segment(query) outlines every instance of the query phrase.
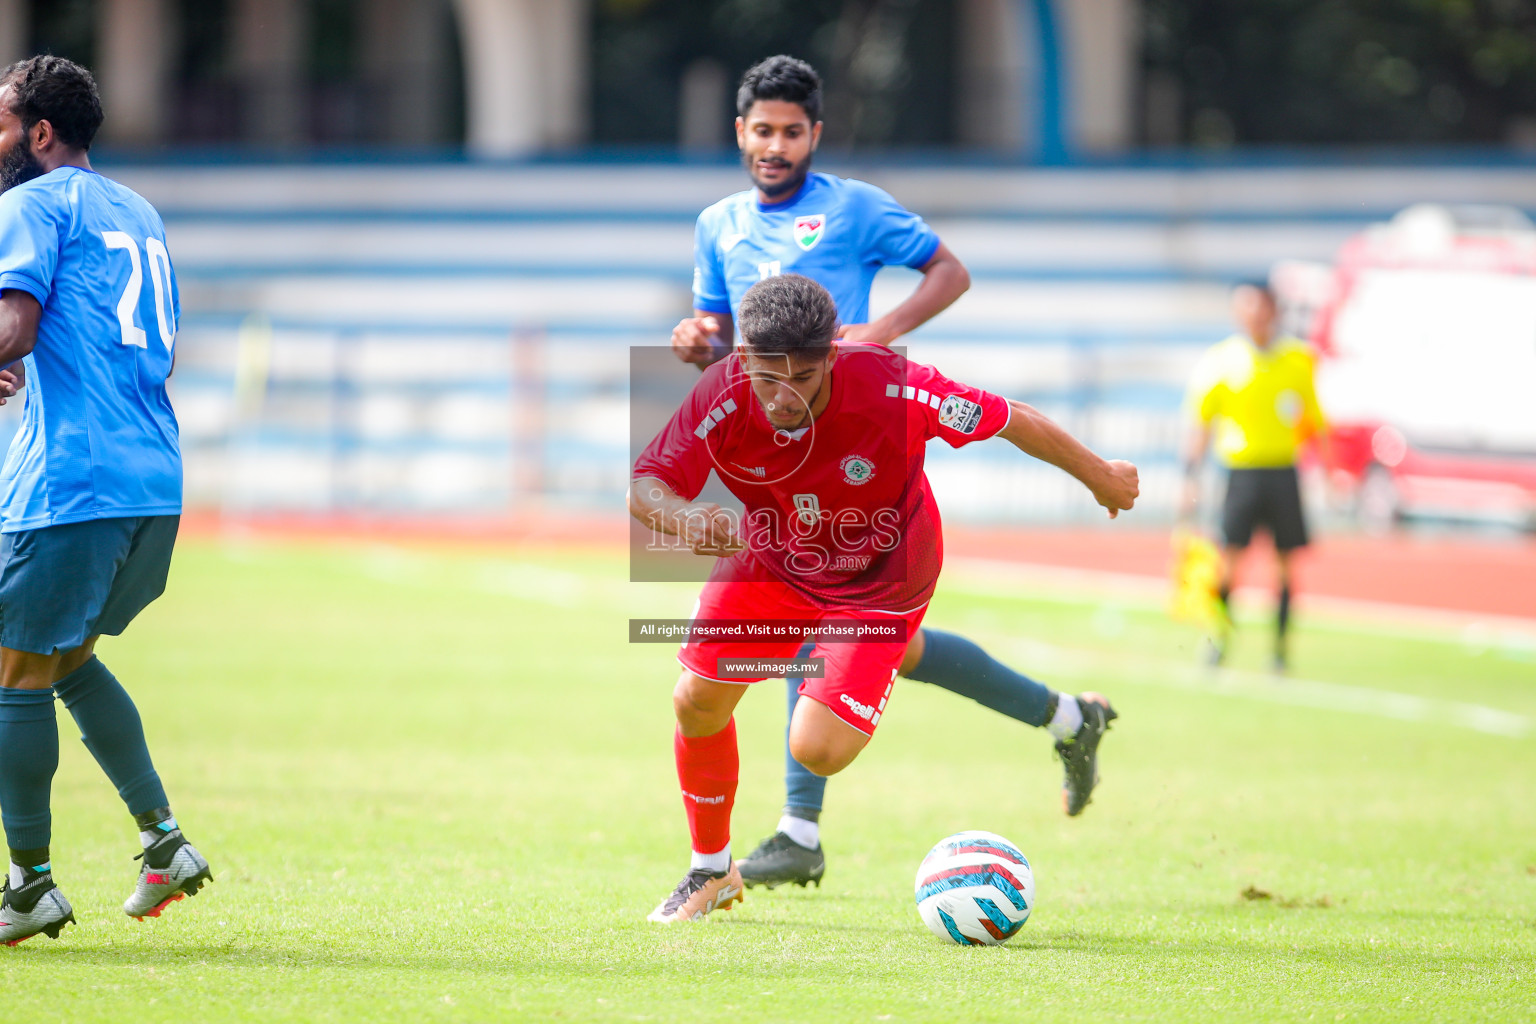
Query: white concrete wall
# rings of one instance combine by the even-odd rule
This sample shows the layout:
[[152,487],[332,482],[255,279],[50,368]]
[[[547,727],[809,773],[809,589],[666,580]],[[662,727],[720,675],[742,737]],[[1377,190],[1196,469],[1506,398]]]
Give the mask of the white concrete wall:
[[589,0],[533,0],[536,11],[535,26],[539,41],[537,49],[540,60],[542,127],[542,142],[546,148],[560,149],[580,144],[587,138],[588,85],[590,74],[589,50],[590,46]]
[[959,28],[957,136],[962,145],[1015,153],[1025,146],[1030,135],[1027,119],[1033,111],[1025,90],[1033,75],[1033,54],[1024,47],[1025,33],[1019,0],[959,0]]
[[305,10],[299,0],[236,0],[233,45],[235,63],[243,84],[249,91],[248,121],[251,141],[272,145],[294,145],[303,139],[306,112],[303,102],[302,76],[306,26]]
[[[959,0],[958,135],[962,144],[1006,152],[1024,151],[1033,143],[1038,106],[1038,25],[1033,0]],[[1089,154],[1113,153],[1129,148],[1135,139],[1134,107],[1139,55],[1139,0],[1055,0],[1066,72],[1067,140],[1073,151]]]
[[169,96],[170,64],[174,52],[176,23],[172,15],[170,0],[98,0],[98,65],[95,70],[105,115],[100,137],[105,141],[128,145],[156,143],[164,133]]
[[[448,0],[457,14],[463,49],[469,149],[480,156],[511,157],[577,146],[587,137],[590,0]],[[1014,153],[1029,145],[1037,106],[1035,19],[1032,0],[958,0],[960,38],[958,136],[966,144]],[[1069,143],[1076,151],[1093,154],[1119,152],[1133,143],[1139,33],[1139,0],[1055,0],[1065,60]],[[176,24],[172,0],[100,0],[100,79],[108,115],[103,138],[125,144],[154,143],[165,135]],[[234,51],[236,65],[249,95],[252,140],[274,146],[298,143],[305,134],[303,59],[307,22],[303,0],[235,0]],[[418,76],[419,88],[389,89],[393,142],[430,141],[424,122],[438,109],[445,84],[432,79],[437,48],[433,20],[442,10],[431,0],[375,0],[364,7],[364,63],[375,78]],[[27,44],[25,0],[0,0],[0,56],[21,55]]]
[[1134,140],[1135,127],[1133,109],[1138,71],[1140,34],[1140,6],[1137,0],[1066,0],[1061,7],[1067,40],[1068,86],[1071,99],[1069,132],[1072,143],[1078,151],[1089,154],[1115,153],[1129,148]]
[[362,66],[376,101],[387,109],[383,141],[405,145],[425,145],[449,141],[440,122],[450,90],[458,83],[451,82],[449,63],[443,44],[443,15],[451,6],[447,0],[370,0],[362,9]]
[[469,149],[478,155],[499,157],[516,156],[574,144],[584,138],[587,67],[586,0],[456,0],[464,52]]
[[28,5],[25,0],[0,0],[0,67],[28,56],[27,49],[29,32],[28,15]]

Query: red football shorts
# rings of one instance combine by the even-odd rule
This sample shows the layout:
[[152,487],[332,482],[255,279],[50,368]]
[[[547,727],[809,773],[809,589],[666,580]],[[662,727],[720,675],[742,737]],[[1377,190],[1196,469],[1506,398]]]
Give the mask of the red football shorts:
[[[822,621],[828,619],[874,621],[890,619],[906,621],[905,640],[893,642],[816,642],[809,657],[825,659],[825,676],[805,678],[798,691],[826,705],[842,720],[865,735],[872,735],[886,708],[908,641],[919,630],[927,605],[901,613],[855,608],[828,609],[811,603],[803,595],[755,564],[749,580],[711,581],[704,586],[694,615],[694,619]],[[679,663],[698,676],[722,682],[746,684],[773,677],[721,678],[719,671],[719,659],[795,658],[803,644],[800,640],[705,640],[685,644],[678,654]]]

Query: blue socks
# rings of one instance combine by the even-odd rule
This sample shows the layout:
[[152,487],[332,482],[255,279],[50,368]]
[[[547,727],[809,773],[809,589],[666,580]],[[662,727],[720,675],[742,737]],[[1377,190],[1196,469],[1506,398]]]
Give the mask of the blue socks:
[[0,688],[0,813],[13,861],[18,853],[25,855],[18,863],[35,873],[47,870],[47,851],[51,838],[51,784],[59,762],[58,730],[54,702],[56,693],[75,718],[84,742],[135,815],[165,806],[168,802],[148,752],[138,712],[129,696],[100,660],[94,657],[50,688],[37,690]]
[[[924,629],[925,647],[921,661],[905,678],[935,685],[974,700],[988,708],[1032,726],[1045,727],[1058,707],[1058,695],[1046,686],[1001,664],[971,641],[957,635],[933,629]],[[785,814],[817,822],[823,803],[827,779],[810,772],[789,755],[786,727],[786,789]],[[788,679],[788,709],[791,722],[799,694],[800,679]],[[812,645],[806,645],[796,656],[808,657]]]
[[986,707],[1031,726],[1042,727],[1049,722],[1057,704],[1057,695],[1050,688],[1001,664],[973,642],[957,635],[933,629],[924,629],[925,649],[920,663],[908,674],[907,678],[936,685],[976,701]]
[[[789,751],[789,723],[793,721],[794,711],[799,698],[799,687],[804,680],[797,678],[786,679],[788,690],[787,694],[788,710],[785,738],[785,756],[786,814],[814,822],[818,820],[828,779],[811,772],[793,758]],[[796,656],[800,658],[809,657],[813,644],[805,644]]]
[[0,814],[9,847],[20,851],[48,848],[51,838],[51,783],[58,766],[59,749],[53,689],[35,690],[0,688]]
[[[166,806],[169,802],[149,754],[139,714],[129,695],[101,661],[93,656],[89,661],[57,682],[54,689],[80,729],[82,741],[115,786],[131,814],[137,815]],[[29,845],[12,842],[12,846]]]

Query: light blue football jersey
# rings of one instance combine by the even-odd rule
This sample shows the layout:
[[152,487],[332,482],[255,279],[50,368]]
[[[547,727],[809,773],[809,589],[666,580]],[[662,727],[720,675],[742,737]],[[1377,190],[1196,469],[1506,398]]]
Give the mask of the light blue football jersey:
[[180,308],[178,291],[160,216],[146,200],[118,183],[82,168],[63,167],[0,193],[0,289],[18,289],[32,294],[43,306],[35,350],[25,359],[26,383],[22,423],[0,472],[0,533],[96,519],[180,513],[182,493],[182,467],[176,420],[166,390]]
[[734,313],[746,291],[760,279],[784,273],[798,273],[819,282],[831,293],[843,324],[867,323],[869,316],[869,296],[874,277],[883,266],[921,267],[933,257],[941,241],[921,218],[902,207],[886,191],[865,182],[818,173],[810,174],[796,195],[783,202],[766,206],[758,201],[755,189],[731,195],[703,211],[697,220],[695,242],[694,308],[705,312]]

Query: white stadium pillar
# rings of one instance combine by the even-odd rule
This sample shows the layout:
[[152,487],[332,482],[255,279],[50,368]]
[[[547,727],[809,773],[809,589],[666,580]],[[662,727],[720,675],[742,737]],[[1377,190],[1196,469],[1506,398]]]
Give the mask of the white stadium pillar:
[[538,109],[537,61],[534,17],[530,0],[458,0],[466,89],[467,145],[472,152],[484,156],[516,156],[536,151],[540,144],[542,115]]
[[4,66],[29,56],[29,32],[28,5],[26,0],[0,0],[0,66]]
[[170,62],[174,47],[168,0],[101,0],[99,5],[97,77],[106,118],[102,131],[103,139],[112,143],[143,144],[159,141],[164,130],[170,79]]
[[1133,145],[1135,126],[1133,112],[1140,41],[1139,4],[1134,0],[1068,0],[1062,6],[1066,43],[1066,57],[1069,97],[1069,131],[1075,150],[1089,155],[1121,152]]
[[959,141],[962,145],[1016,152],[1026,146],[1027,120],[1034,110],[1026,102],[1026,83],[1032,79],[1032,54],[1026,52],[1024,28],[1020,23],[1020,9],[1015,0],[959,0],[960,55],[957,120]]
[[465,66],[468,148],[480,156],[507,157],[534,153],[554,145],[567,145],[579,140],[583,133],[586,33],[584,0],[456,0]]
[[1133,100],[1135,96],[1139,41],[1138,0],[958,0],[960,56],[957,120],[960,143],[1049,159],[1123,151],[1134,142]]
[[590,28],[588,0],[533,0],[538,16],[541,105],[544,114],[542,130],[544,146],[558,148],[574,146],[586,140],[588,126],[587,107],[589,71],[588,57]]
[[382,111],[385,142],[408,145],[426,145],[446,141],[442,120],[450,83],[441,30],[449,0],[372,0],[362,8],[362,62],[369,89],[369,102]]
[[307,29],[305,5],[298,0],[235,0],[232,38],[242,89],[248,101],[246,135],[251,141],[273,145],[293,145],[304,138],[305,99],[303,55]]

